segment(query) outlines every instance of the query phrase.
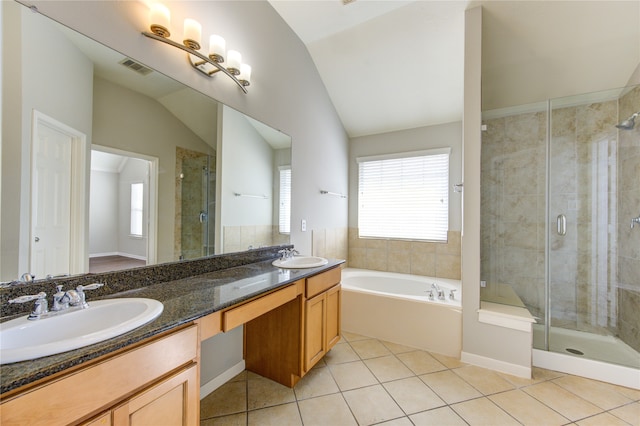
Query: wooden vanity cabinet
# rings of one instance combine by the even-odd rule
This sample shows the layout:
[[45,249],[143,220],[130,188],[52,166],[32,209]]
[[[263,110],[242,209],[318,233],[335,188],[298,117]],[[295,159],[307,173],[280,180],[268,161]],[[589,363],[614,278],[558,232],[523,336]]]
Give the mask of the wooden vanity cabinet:
[[[198,326],[191,325],[141,344],[117,354],[92,363],[85,367],[71,371],[5,399],[0,406],[0,425],[51,425],[82,424],[95,426],[148,424],[197,425],[199,416]],[[161,422],[152,421],[158,413],[164,413]],[[178,415],[181,421],[167,423],[167,419],[172,419]]]
[[196,425],[199,420],[198,405],[199,395],[198,367],[194,364],[178,372],[156,384],[112,410],[113,418],[113,426],[127,425],[136,426],[161,425],[183,426]]
[[295,283],[297,288],[302,288],[296,298],[246,323],[244,329],[244,350],[246,369],[260,375],[271,379],[291,388],[340,340],[341,269],[337,267]]
[[290,387],[294,386],[340,339],[341,268],[335,267],[324,272],[296,282],[227,309],[213,313],[161,335],[61,373],[43,381],[5,395],[0,403],[0,425],[65,425],[69,424],[91,426],[157,425],[198,426],[200,382],[199,369],[201,341],[244,323],[244,352],[246,369]]
[[306,288],[308,297],[312,297],[305,302],[305,323],[304,328],[305,342],[304,373],[308,372],[340,339],[341,288],[340,283],[341,276],[339,267],[307,279],[307,284]]

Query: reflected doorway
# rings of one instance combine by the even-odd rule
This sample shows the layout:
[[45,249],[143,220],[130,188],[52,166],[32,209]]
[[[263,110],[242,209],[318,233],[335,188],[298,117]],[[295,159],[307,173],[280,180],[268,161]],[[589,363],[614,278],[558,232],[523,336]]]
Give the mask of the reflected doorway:
[[91,153],[90,207],[89,222],[89,272],[94,273],[105,272],[155,264],[156,204],[156,180],[157,160],[140,154],[103,147],[93,146]]

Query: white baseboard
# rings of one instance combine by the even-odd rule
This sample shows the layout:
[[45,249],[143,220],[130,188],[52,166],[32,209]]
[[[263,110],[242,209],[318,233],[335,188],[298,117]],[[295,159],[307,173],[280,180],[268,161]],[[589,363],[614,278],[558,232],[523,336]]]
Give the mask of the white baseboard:
[[519,377],[526,378],[531,378],[531,365],[530,367],[510,363],[474,354],[468,353],[463,351],[461,354],[461,361],[470,364]]
[[118,256],[125,257],[133,259],[145,261],[147,260],[146,256],[142,256],[133,254],[118,252],[106,252],[104,253],[97,253],[91,254],[90,253],[89,258],[95,258],[113,256]]
[[201,400],[207,396],[221,386],[245,370],[245,361],[243,360],[238,363],[213,379],[206,383],[200,386],[200,398]]
[[105,252],[103,253],[97,253],[89,254],[89,258],[96,258],[100,257],[115,256],[120,254],[117,252]]

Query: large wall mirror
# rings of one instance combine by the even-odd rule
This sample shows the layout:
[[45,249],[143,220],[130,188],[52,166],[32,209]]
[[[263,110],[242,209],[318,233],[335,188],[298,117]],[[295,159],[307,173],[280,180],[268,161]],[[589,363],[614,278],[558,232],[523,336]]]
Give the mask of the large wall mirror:
[[[289,243],[290,175],[291,143],[290,137],[169,78],[129,58],[16,3],[3,1],[3,26],[14,35],[21,34],[20,41],[3,36],[3,72],[21,80],[17,90],[3,90],[2,201],[2,242],[1,281],[17,280],[24,272],[40,277],[106,271]],[[7,106],[16,107],[15,121],[6,112]]]

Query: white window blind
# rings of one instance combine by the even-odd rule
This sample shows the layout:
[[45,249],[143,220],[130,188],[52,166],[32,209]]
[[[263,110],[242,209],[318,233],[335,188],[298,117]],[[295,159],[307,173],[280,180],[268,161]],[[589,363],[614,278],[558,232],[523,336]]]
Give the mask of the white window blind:
[[131,183],[131,208],[130,231],[131,236],[142,236],[143,234],[143,183]]
[[360,237],[442,241],[447,241],[448,221],[449,168],[450,148],[372,157],[358,158],[359,170],[358,228]]
[[285,234],[290,233],[291,194],[291,170],[290,166],[281,166],[279,169],[279,179],[280,183],[279,188],[279,232]]

